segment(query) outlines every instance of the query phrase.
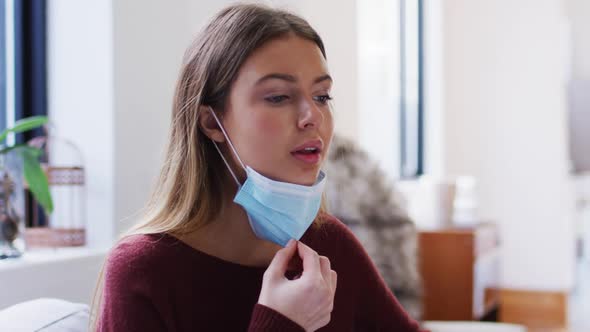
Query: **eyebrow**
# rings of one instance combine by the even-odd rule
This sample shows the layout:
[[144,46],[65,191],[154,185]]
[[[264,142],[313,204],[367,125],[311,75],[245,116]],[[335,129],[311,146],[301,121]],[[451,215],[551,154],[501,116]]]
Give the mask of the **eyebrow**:
[[[257,80],[256,84],[254,85],[258,85],[266,81],[272,79],[278,79],[286,81],[290,83],[294,83],[298,81],[297,80],[293,75],[277,73],[272,73],[264,76]],[[328,80],[332,82],[333,80],[330,75],[326,74],[315,78],[312,84],[316,84],[326,80]]]

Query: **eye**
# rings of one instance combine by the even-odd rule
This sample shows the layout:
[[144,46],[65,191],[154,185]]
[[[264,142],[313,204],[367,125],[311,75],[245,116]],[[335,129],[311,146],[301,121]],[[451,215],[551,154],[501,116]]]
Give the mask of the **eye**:
[[264,99],[273,104],[278,104],[290,98],[286,95],[276,95],[274,96],[269,96]]
[[326,104],[329,101],[333,99],[330,95],[322,95],[314,97],[314,99],[322,104]]

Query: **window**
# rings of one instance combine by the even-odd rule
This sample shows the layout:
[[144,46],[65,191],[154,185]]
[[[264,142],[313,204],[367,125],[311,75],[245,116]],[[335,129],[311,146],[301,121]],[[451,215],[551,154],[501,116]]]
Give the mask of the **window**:
[[412,178],[424,173],[423,156],[423,60],[423,39],[422,0],[365,0],[358,3],[359,95],[359,134],[361,146],[368,151],[371,157],[379,161],[380,166],[391,178]]
[[[0,0],[0,128],[3,129],[12,125],[16,120],[30,116],[47,114],[46,80],[46,40],[45,36],[46,26],[46,5],[45,0],[29,0],[25,1],[11,0]],[[23,142],[34,136],[41,134],[41,129],[35,132],[25,134],[24,137],[8,138],[8,144],[13,143],[15,138],[17,142]]]
[[11,42],[9,36],[12,33],[9,33],[10,29],[8,29],[9,21],[7,15],[11,11],[7,9],[7,0],[0,0],[0,74],[0,129],[6,128],[6,122],[8,103],[7,97],[8,93],[9,76],[8,71],[8,59],[12,58],[10,50],[8,46]]
[[[29,0],[25,1],[5,0],[14,3],[14,73],[15,88],[14,119],[19,119],[39,115],[47,115],[46,63],[46,0]],[[43,131],[39,128],[16,137],[17,142],[25,142],[33,137],[42,135]]]
[[[16,120],[27,117],[38,115],[47,115],[46,62],[46,39],[45,35],[46,27],[46,0],[0,0],[0,129],[4,129],[13,125]],[[27,227],[32,224],[45,225],[45,219],[40,206],[32,200],[32,195],[27,192]],[[43,134],[42,128],[22,134],[7,136],[6,144],[22,143],[27,141],[31,138]]]
[[424,173],[424,139],[423,130],[424,126],[423,77],[423,0],[400,0],[400,104],[400,174],[403,179],[418,176]]

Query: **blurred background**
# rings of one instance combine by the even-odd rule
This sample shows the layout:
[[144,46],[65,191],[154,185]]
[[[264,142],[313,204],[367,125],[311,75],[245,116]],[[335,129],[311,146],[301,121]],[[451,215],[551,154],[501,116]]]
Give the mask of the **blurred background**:
[[[414,260],[422,282],[421,318],[428,320],[490,320],[521,324],[535,331],[590,331],[590,168],[590,1],[584,0],[279,0],[262,2],[301,13],[320,34],[326,46],[329,67],[335,82],[333,90],[337,135],[355,143],[379,168],[383,178],[400,197],[399,204],[415,225],[415,243],[421,259]],[[118,235],[131,224],[148,197],[162,161],[168,131],[173,90],[184,51],[206,20],[232,1],[150,0],[54,0],[38,1],[0,0],[0,128],[5,129],[26,116],[48,115],[50,125],[25,135],[9,135],[5,145],[28,141],[35,136],[47,136],[54,156],[44,164],[46,170],[83,170],[83,181],[49,182],[57,211],[46,217],[27,195],[21,230],[24,246],[22,257],[0,260],[0,309],[35,298],[50,297],[89,304],[103,257]],[[35,236],[31,228],[75,229],[83,235],[83,241],[51,240],[56,233]],[[441,309],[466,307],[453,313]]]

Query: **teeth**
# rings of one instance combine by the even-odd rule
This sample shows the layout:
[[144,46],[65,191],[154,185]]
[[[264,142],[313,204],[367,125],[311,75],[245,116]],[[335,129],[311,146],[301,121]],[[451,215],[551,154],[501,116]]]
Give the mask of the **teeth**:
[[313,147],[309,147],[304,149],[306,151],[314,151],[317,149]]

